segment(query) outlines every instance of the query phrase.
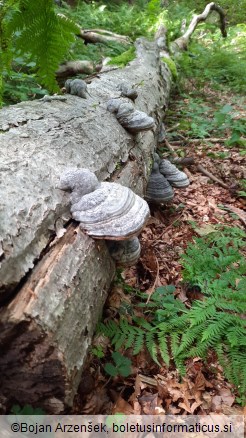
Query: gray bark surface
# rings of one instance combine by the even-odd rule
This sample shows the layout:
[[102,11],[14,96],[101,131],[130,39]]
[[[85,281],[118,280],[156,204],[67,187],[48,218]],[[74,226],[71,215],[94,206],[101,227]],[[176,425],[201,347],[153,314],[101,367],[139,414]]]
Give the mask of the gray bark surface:
[[[143,195],[151,164],[151,156],[156,144],[156,132],[150,131],[132,136],[118,123],[114,115],[105,110],[109,98],[121,96],[116,86],[121,82],[137,87],[139,95],[135,103],[136,107],[156,119],[156,126],[160,121],[170,92],[171,74],[165,65],[160,65],[156,44],[140,40],[137,45],[137,58],[125,68],[101,73],[88,85],[89,97],[85,99],[70,95],[49,97],[38,101],[22,103],[0,110],[1,157],[0,176],[0,301],[2,305],[0,312],[0,395],[12,402],[42,406],[49,412],[57,412],[71,404],[81,377],[85,356],[115,272],[115,267],[104,241],[95,241],[84,234],[71,218],[69,210],[69,195],[58,189],[59,178],[65,167],[85,167],[95,172],[100,180],[110,179],[131,187],[136,193]],[[65,234],[59,230],[65,226]]]

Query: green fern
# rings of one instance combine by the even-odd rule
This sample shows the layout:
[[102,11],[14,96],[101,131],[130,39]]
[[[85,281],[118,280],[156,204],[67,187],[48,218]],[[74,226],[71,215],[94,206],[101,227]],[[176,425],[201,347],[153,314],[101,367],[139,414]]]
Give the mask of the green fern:
[[[60,63],[63,59],[72,43],[75,41],[75,35],[77,31],[77,26],[73,21],[56,12],[53,0],[41,0],[34,2],[31,0],[7,0],[1,10],[0,17],[0,77],[2,77],[4,71],[9,69],[13,58],[17,56],[24,56],[27,61],[30,60],[34,61],[36,65],[37,75],[43,85],[51,92],[58,92],[59,88],[56,81],[55,73]],[[1,94],[3,90],[2,85]]]
[[[176,299],[173,294],[175,289],[172,285],[159,287],[152,295],[150,300],[139,304],[146,314],[148,319],[133,316],[131,325],[126,318],[121,317],[119,323],[109,321],[105,325],[101,324],[100,330],[111,339],[112,344],[117,348],[132,348],[132,355],[137,354],[146,346],[153,360],[159,365],[160,357],[168,366],[172,357],[181,375],[185,375],[185,362],[188,358],[199,356],[205,360],[209,349],[214,349],[218,355],[218,359],[224,370],[225,376],[237,387],[241,402],[243,403],[245,395],[246,378],[245,374],[246,366],[246,325],[242,315],[246,313],[245,279],[241,276],[245,271],[245,261],[239,249],[244,245],[244,234],[240,228],[218,228],[217,232],[202,238],[194,238],[194,243],[188,245],[186,253],[182,256],[183,276],[189,283],[199,285],[204,295],[203,301],[193,301],[189,311],[182,302]],[[143,299],[146,300],[147,296],[143,294]]]

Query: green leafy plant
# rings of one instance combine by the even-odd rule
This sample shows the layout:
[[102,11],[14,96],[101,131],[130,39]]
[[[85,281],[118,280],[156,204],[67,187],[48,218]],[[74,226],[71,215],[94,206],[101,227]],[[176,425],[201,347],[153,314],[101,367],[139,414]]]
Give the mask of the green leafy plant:
[[135,58],[135,48],[133,45],[131,48],[121,54],[117,56],[112,58],[109,62],[110,65],[116,65],[120,67],[124,67],[125,66],[131,61]]
[[229,89],[242,94],[245,92],[245,71],[246,67],[245,44],[245,25],[241,24],[228,30],[228,36],[226,40],[221,40],[220,31],[213,25],[210,29],[207,23],[199,26],[200,32],[203,32],[203,36],[198,43],[195,39],[190,43],[188,51],[183,53],[179,60],[179,68],[182,73],[179,78],[185,78],[193,80],[195,79],[197,87],[201,88],[208,83],[219,89],[229,87]]
[[226,104],[218,111],[214,112],[214,124],[218,131],[223,131],[227,129],[231,131],[231,136],[226,142],[227,146],[232,146],[236,144],[241,144],[241,136],[246,134],[246,125],[245,121],[241,120],[235,119],[232,114],[233,108],[230,104]]
[[[5,73],[10,71],[11,63],[14,58],[23,56],[26,64],[31,61],[35,64],[35,71],[42,85],[52,92],[60,91],[55,76],[56,71],[72,43],[75,41],[75,35],[78,29],[74,22],[63,15],[56,12],[53,0],[42,0],[35,2],[28,0],[7,0],[1,8],[0,19],[0,77]],[[3,92],[3,82],[1,85],[0,96]]]
[[178,77],[178,74],[176,65],[172,58],[164,57],[162,57],[161,60],[162,62],[166,63],[170,70],[172,75],[173,80],[176,81]]
[[92,354],[96,357],[100,359],[104,357],[105,355],[104,351],[103,350],[102,346],[94,346],[96,347],[92,347],[91,350]]
[[20,415],[43,415],[46,413],[40,408],[33,408],[31,405],[27,404],[22,407],[18,405],[13,405],[10,411],[11,414]]
[[158,287],[148,303],[143,302],[139,304],[143,309],[146,318],[132,317],[130,324],[126,318],[121,317],[118,323],[111,321],[100,325],[99,330],[109,337],[116,349],[125,348],[132,348],[132,354],[138,354],[140,350],[146,346],[153,360],[159,364],[159,356],[168,366],[172,357],[181,374],[185,374],[185,361],[189,358],[199,356],[205,360],[210,349],[216,352],[220,363],[223,367],[225,375],[237,388],[242,403],[246,392],[246,325],[242,315],[246,313],[246,282],[243,276],[246,268],[245,260],[240,250],[244,244],[245,233],[239,228],[218,227],[214,232],[201,238],[195,238],[193,243],[189,244],[185,253],[182,257],[183,273],[183,279],[191,285],[199,287],[203,296],[203,300],[193,300],[189,309],[173,295],[174,286]]
[[131,360],[127,358],[122,355],[117,351],[116,351],[112,353],[112,358],[114,362],[114,364],[109,362],[105,364],[104,370],[111,376],[114,377],[118,375],[125,377],[128,377],[131,373]]

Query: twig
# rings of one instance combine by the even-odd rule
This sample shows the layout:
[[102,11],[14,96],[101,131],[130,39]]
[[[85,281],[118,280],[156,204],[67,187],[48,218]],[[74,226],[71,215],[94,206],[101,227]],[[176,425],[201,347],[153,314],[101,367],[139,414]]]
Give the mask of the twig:
[[[207,141],[212,143],[223,142],[224,142],[229,139],[227,138],[213,138],[208,137],[204,138],[198,139],[188,138],[184,138],[185,141],[191,143],[202,143],[203,141]],[[176,140],[171,142],[175,145],[183,144],[182,143],[184,142],[181,140]]]
[[226,184],[218,178],[213,175],[213,174],[206,170],[201,164],[197,165],[197,170],[199,171],[203,174],[208,177],[212,180],[216,182],[224,188],[231,190],[231,188]]
[[175,156],[173,157],[179,158],[176,152],[172,146],[168,141],[166,138],[165,138],[164,142],[167,148],[172,154],[173,155]]
[[138,374],[138,375],[140,379],[143,383],[146,383],[152,386],[157,386],[157,381],[153,378],[147,376],[141,375],[143,374]]
[[166,132],[170,132],[174,131],[178,126],[179,128],[180,123],[178,123],[176,124],[171,127],[167,129],[166,128]]
[[177,164],[186,165],[190,165],[195,164],[195,159],[192,157],[185,157],[183,158],[175,158],[171,161],[173,161],[173,163]]
[[[168,141],[166,138],[164,141],[166,146],[168,149],[172,154],[175,158],[179,158],[176,152],[172,146]],[[192,178],[192,176],[187,168],[184,169],[187,174],[189,178]]]
[[[224,188],[231,190],[231,188],[226,184],[218,178],[213,175],[213,174],[206,170],[203,166],[199,164],[197,165],[195,161],[195,159],[193,163],[190,164],[194,164],[197,166],[197,170],[203,174],[208,177],[212,180],[217,183]],[[165,138],[165,143],[167,147],[168,148],[175,158],[179,158],[177,154],[174,149],[166,139]],[[187,172],[187,169],[184,170]],[[189,170],[188,173],[189,175]]]

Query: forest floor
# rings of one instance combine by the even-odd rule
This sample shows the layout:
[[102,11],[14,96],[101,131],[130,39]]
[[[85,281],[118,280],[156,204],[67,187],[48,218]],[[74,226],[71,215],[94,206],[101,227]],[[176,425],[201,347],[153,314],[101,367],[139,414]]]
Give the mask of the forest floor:
[[[178,132],[176,138],[170,134],[168,142],[179,156],[193,157],[196,163],[201,165],[224,183],[228,188],[222,186],[199,171],[196,164],[182,169],[188,174],[191,183],[189,187],[181,190],[175,189],[174,201],[169,205],[158,207],[151,207],[151,219],[141,235],[142,255],[138,263],[122,272],[113,286],[104,309],[104,319],[119,319],[122,302],[133,305],[137,299],[133,291],[139,290],[151,295],[156,287],[163,285],[174,285],[176,298],[181,300],[188,308],[193,299],[199,299],[200,291],[187,289],[182,278],[182,267],[180,263],[180,256],[194,236],[204,236],[212,231],[217,224],[243,228],[246,222],[245,205],[245,198],[238,195],[239,181],[245,178],[245,156],[237,145],[228,147],[224,143],[231,135],[226,128],[219,136],[224,139],[216,141],[213,131],[206,140],[187,138],[185,129],[182,130],[182,111],[189,103],[189,97],[181,100],[180,96],[174,95],[170,104],[169,113],[166,118],[165,125],[169,133]],[[94,345],[101,345],[106,353],[101,360],[91,353],[88,359],[88,366],[83,374],[83,379],[74,403],[73,412],[77,414],[114,414],[118,412],[126,414],[192,414],[203,415],[211,412],[234,415],[246,413],[244,409],[235,402],[235,392],[233,386],[225,379],[222,368],[219,364],[215,354],[211,353],[205,362],[199,356],[186,362],[186,376],[181,379],[173,363],[168,369],[164,364],[160,367],[153,361],[145,347],[136,356],[132,355],[130,348],[123,353],[131,359],[131,373],[129,377],[116,376],[111,378],[104,372],[104,365],[111,356],[113,350],[108,339],[101,335],[96,335]],[[230,93],[217,91],[207,86],[203,93],[203,97],[209,105],[225,105],[233,99]],[[245,117],[243,101],[237,98],[233,107],[238,119]],[[171,158],[172,154],[163,144],[158,153],[165,158]],[[187,96],[195,90],[191,81],[187,86]]]

